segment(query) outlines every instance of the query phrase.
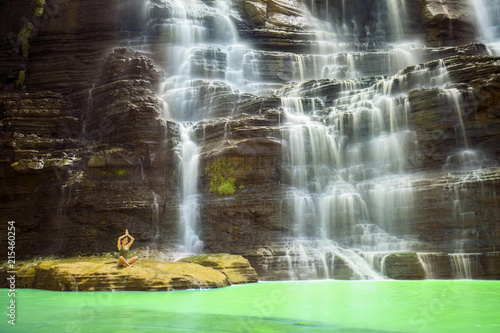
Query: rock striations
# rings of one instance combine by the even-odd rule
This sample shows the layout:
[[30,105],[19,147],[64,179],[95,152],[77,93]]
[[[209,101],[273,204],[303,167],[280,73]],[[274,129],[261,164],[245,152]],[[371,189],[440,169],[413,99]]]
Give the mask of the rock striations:
[[[365,111],[344,113],[344,107],[372,107],[374,103],[352,99],[350,105],[341,104],[355,94],[362,96],[383,92],[403,101],[407,135],[399,143],[406,154],[399,162],[412,185],[413,210],[411,219],[400,217],[407,207],[394,207],[398,220],[396,237],[407,237],[419,245],[411,250],[444,253],[463,252],[484,254],[478,262],[486,278],[499,278],[498,253],[500,242],[498,195],[500,191],[500,58],[478,39],[478,27],[470,0],[412,0],[395,12],[389,1],[209,0],[190,1],[181,15],[171,1],[61,0],[48,2],[43,15],[37,17],[29,1],[7,0],[0,3],[0,127],[0,215],[16,223],[16,254],[19,260],[41,255],[72,255],[108,251],[125,228],[133,231],[138,245],[168,251],[177,251],[183,226],[179,222],[182,187],[180,176],[181,125],[174,120],[181,106],[190,105],[184,119],[192,122],[192,139],[200,148],[197,193],[201,237],[204,252],[247,255],[261,275],[270,267],[269,279],[288,279],[289,250],[284,246],[297,232],[293,213],[308,202],[291,202],[289,188],[297,174],[289,164],[287,152],[293,143],[288,139],[286,103],[298,103],[319,124],[338,121],[326,136],[339,136],[338,148],[352,147],[340,159],[372,154],[358,144],[377,126],[369,127]],[[253,273],[239,261],[220,258],[224,264],[213,265],[211,256],[192,258],[188,261],[211,267],[208,280],[198,278],[209,270],[201,265],[191,277],[187,269],[196,266],[186,263],[145,263],[126,272],[111,263],[46,263],[23,267],[22,284],[60,290],[137,290],[146,282],[149,291],[218,286],[252,280]],[[196,22],[193,36],[206,34],[208,43],[220,24],[218,16],[224,9],[238,39],[230,51],[211,45],[183,55],[191,61],[182,74],[191,75],[186,95],[179,94],[181,76],[172,75],[174,84],[162,84],[177,59],[166,47],[178,41],[169,25],[174,15]],[[413,254],[402,259],[396,255],[388,261],[389,278],[422,278],[422,269],[416,268]],[[348,248],[353,239],[365,236],[338,224],[339,244]],[[332,257],[328,267],[337,267],[336,278],[350,278],[352,272],[342,259]],[[357,164],[343,170],[351,173],[348,186],[369,193],[373,184],[355,185]],[[226,81],[233,75],[241,86],[258,82],[258,88],[244,93]],[[162,93],[179,96],[177,105],[166,105]],[[222,175],[227,196],[213,188]],[[376,125],[392,129],[393,118],[385,117]],[[392,43],[420,39],[404,49]],[[0,247],[6,248],[6,227],[0,235]],[[369,178],[372,166],[359,173]],[[244,48],[253,48],[239,59]],[[309,178],[310,191],[317,185]],[[112,279],[100,285],[103,277]]]

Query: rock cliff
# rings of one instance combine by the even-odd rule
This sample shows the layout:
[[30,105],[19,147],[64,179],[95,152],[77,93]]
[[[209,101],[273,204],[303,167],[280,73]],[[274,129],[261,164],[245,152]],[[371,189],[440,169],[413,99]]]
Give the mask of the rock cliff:
[[[190,104],[187,120],[193,122],[193,139],[200,147],[198,194],[201,238],[206,252],[226,252],[247,255],[261,275],[268,266],[276,270],[268,275],[280,279],[290,278],[285,264],[295,255],[285,245],[298,231],[293,219],[297,205],[290,201],[289,189],[294,177],[286,153],[290,147],[287,135],[284,99],[291,96],[321,124],[335,118],[342,101],[362,89],[377,89],[400,97],[408,108],[406,129],[412,133],[404,142],[405,157],[401,164],[412,182],[414,207],[411,218],[399,217],[394,237],[408,237],[417,243],[416,251],[448,253],[459,251],[485,254],[480,263],[489,278],[498,278],[497,252],[500,245],[500,228],[496,194],[500,193],[499,140],[500,59],[478,40],[478,26],[469,0],[440,1],[422,0],[406,1],[403,9],[395,11],[386,1],[344,1],[242,0],[230,2],[225,10],[217,1],[197,1],[203,9],[186,10],[185,18],[195,20],[205,33],[207,43],[214,39],[224,10],[239,39],[251,51],[238,59],[238,46],[229,51],[213,45],[189,54],[189,94],[180,95],[179,86],[162,84],[176,61],[166,46],[179,42],[168,27],[170,17],[177,15],[171,1],[150,1],[147,9],[142,1],[50,0],[39,17],[29,1],[6,0],[0,4],[0,106],[0,215],[16,223],[16,253],[19,259],[40,255],[69,255],[108,251],[126,227],[133,233],[139,246],[171,251],[180,243],[179,207],[182,188],[179,165],[180,121],[175,121],[180,105]],[[364,118],[345,117],[338,124],[344,130],[339,148],[355,143],[355,125],[360,124],[360,138],[367,137],[370,127]],[[344,225],[337,225],[338,243],[348,247],[359,234]],[[229,185],[231,196],[212,190],[213,182],[222,176],[232,180]],[[237,89],[225,79],[240,74],[242,83],[259,86],[250,92]],[[343,260],[338,259],[329,266],[337,267],[336,278],[351,278],[351,273]],[[177,108],[167,104],[163,95],[173,91],[182,97]],[[404,50],[390,43],[408,39],[421,41]],[[1,231],[0,245],[6,248],[6,232]],[[217,276],[206,285],[225,284]],[[387,117],[381,124],[390,129],[392,119]],[[422,277],[421,270],[410,274],[403,277]],[[239,61],[243,62],[238,72],[232,66]],[[228,170],[216,169],[223,160]]]

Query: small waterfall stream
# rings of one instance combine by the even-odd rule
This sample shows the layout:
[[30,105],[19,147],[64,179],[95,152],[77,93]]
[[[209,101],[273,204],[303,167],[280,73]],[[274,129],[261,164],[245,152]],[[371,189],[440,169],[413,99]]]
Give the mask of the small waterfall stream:
[[483,41],[487,43],[492,54],[498,56],[500,55],[500,3],[496,0],[469,0],[474,8],[477,20]]
[[199,237],[200,221],[198,183],[200,147],[192,140],[192,127],[182,123],[180,124],[181,140],[178,147],[179,167],[180,183],[181,181],[179,224],[180,236],[183,252],[192,253],[200,253],[203,248],[203,243]]

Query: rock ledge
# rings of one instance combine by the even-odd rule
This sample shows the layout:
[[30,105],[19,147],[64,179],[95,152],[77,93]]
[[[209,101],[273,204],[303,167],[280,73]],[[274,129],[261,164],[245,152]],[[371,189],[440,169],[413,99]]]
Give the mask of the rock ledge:
[[[216,256],[212,258],[213,266],[207,267],[196,263],[178,262],[138,261],[133,267],[118,267],[116,261],[111,259],[105,259],[81,258],[81,261],[75,262],[75,258],[58,260],[47,260],[40,263],[32,262],[18,263],[15,268],[16,274],[16,287],[61,291],[165,291],[191,289],[217,288],[258,281],[257,275],[249,264],[243,265],[245,258],[238,256],[225,254],[222,261],[217,261]],[[9,269],[5,263],[0,269],[1,284],[0,288],[9,288],[6,284]],[[237,262],[243,264],[238,266]]]
[[181,259],[177,262],[193,263],[212,268],[223,273],[230,280],[232,284],[241,284],[258,282],[258,277],[254,268],[250,265],[249,261],[241,256],[226,254],[203,254]]

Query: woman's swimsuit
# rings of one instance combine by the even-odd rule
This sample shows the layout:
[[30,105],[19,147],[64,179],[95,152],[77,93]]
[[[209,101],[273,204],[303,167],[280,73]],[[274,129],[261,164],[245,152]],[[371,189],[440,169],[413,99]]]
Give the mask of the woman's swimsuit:
[[[127,259],[129,255],[129,248],[125,248],[127,247],[122,246],[119,252],[119,256],[122,256],[128,264],[128,259]],[[119,263],[118,264],[119,266]]]
[[124,246],[122,246],[119,252],[119,256],[123,256],[126,260],[128,258],[129,254],[129,248],[127,248]]

